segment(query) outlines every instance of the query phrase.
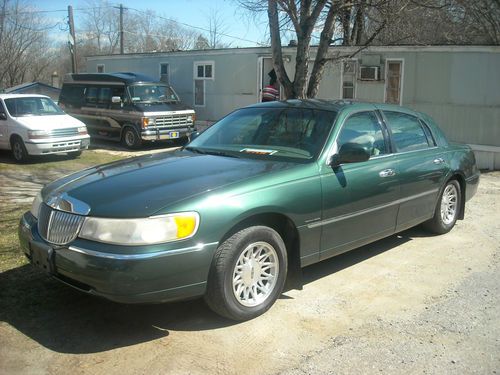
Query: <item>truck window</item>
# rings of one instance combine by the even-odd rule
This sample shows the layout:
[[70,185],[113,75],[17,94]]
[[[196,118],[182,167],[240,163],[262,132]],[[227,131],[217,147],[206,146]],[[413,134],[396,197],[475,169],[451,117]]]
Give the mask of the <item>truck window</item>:
[[85,86],[63,85],[63,87],[60,95],[59,102],[65,105],[70,104],[68,105],[79,106],[83,103],[84,99],[85,91]]

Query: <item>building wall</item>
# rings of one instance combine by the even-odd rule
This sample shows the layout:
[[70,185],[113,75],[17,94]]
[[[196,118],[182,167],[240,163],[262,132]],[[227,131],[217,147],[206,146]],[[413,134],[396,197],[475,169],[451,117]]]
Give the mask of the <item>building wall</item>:
[[[376,81],[355,81],[355,99],[377,102],[383,102],[385,98],[385,67],[387,59],[399,59],[403,61],[402,105],[427,113],[439,123],[450,140],[471,144],[477,151],[478,159],[488,160],[486,164],[491,165],[491,152],[500,154],[500,47],[462,46],[444,46],[440,47],[372,47],[364,50],[355,56],[359,65],[372,65],[375,60],[380,68],[380,79]],[[159,79],[161,62],[169,63],[171,83],[183,101],[195,108],[199,120],[214,121],[237,108],[260,101],[259,81],[265,82],[267,72],[259,71],[262,58],[271,56],[270,48],[246,48],[218,50],[89,57],[87,65],[90,73],[97,71],[97,64],[105,64],[105,72],[122,71],[132,71],[147,74]],[[342,65],[336,58],[354,51],[344,48],[332,48],[330,53],[334,62],[327,64],[317,97],[328,99],[340,99],[342,94]],[[204,108],[194,106],[194,64],[198,61],[212,61],[214,65],[214,79],[205,81],[206,101]],[[293,78],[295,53],[293,48],[284,48],[285,66]],[[500,168],[497,162],[500,158],[493,155],[494,168]],[[481,151],[473,145],[488,146],[487,151]]]

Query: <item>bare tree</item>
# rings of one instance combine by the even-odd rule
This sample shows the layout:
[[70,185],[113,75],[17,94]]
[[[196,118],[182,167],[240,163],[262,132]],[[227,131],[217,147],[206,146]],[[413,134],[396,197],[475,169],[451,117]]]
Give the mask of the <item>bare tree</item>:
[[[366,35],[364,25],[366,8],[374,8],[379,2],[375,0],[341,0],[337,1],[319,0],[300,1],[296,0],[261,0],[245,1],[241,0],[239,4],[247,9],[255,12],[266,10],[269,21],[269,28],[273,58],[273,64],[279,81],[283,87],[286,98],[295,98],[316,97],[326,63],[333,59],[327,55],[330,45],[335,42],[334,37],[343,45],[351,45],[360,46],[358,51],[370,44],[385,25],[383,21],[370,35]],[[295,34],[296,44],[295,70],[293,80],[288,75],[283,64],[282,39],[283,33],[291,31]],[[315,49],[314,63],[309,77],[309,63],[311,59],[311,46],[313,37],[319,41]]]
[[379,5],[377,15],[373,12],[368,13],[365,27],[369,30],[377,25],[382,19],[386,21],[387,25],[374,41],[375,44],[389,45],[394,44],[429,45],[500,44],[500,0],[392,0]]
[[26,82],[32,81],[36,79],[45,80],[50,75],[49,68],[54,59],[55,55],[51,47],[48,35],[48,30],[52,28],[43,17],[33,12],[33,8],[17,0],[14,1],[4,0],[0,2],[0,50],[3,51],[0,55],[0,87],[9,87]]
[[81,38],[94,44],[98,53],[114,54],[118,50],[119,38],[119,16],[118,9],[112,5],[106,0],[87,0],[87,5],[85,9],[80,11],[83,19],[83,29],[79,33]]
[[231,44],[223,42],[224,33],[226,34],[228,30],[228,26],[220,9],[218,8],[210,8],[208,15],[208,44],[210,49],[223,48],[228,48]]

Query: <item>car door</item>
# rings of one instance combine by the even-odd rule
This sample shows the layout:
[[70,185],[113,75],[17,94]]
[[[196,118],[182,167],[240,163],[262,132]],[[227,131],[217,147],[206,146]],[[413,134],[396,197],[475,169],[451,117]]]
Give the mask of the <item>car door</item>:
[[315,225],[322,225],[321,244],[321,260],[394,233],[398,207],[397,201],[399,194],[396,161],[392,153],[387,131],[380,117],[372,109],[351,114],[344,119],[334,146],[338,150],[344,143],[356,143],[364,147],[371,155],[369,160],[362,162],[343,164],[337,167],[323,165],[320,169],[323,200],[323,213],[321,222]]
[[397,158],[398,180],[401,187],[400,206],[397,221],[397,231],[408,228],[428,219],[433,216],[439,192],[449,168],[445,153],[436,143],[428,127],[417,117],[407,113],[383,110],[383,115],[391,135]]

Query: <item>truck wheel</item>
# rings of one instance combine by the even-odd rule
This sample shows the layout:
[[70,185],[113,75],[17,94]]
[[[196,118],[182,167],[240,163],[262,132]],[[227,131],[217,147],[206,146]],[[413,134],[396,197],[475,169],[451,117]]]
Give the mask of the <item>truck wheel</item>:
[[205,299],[209,307],[218,314],[233,320],[241,321],[251,319],[264,313],[272,306],[283,290],[287,272],[287,252],[283,241],[279,234],[271,228],[263,226],[251,226],[234,234],[220,245],[215,254],[209,274]]
[[26,163],[29,159],[29,155],[22,139],[18,137],[14,137],[11,142],[11,146],[12,154],[17,163]]
[[461,192],[460,185],[457,180],[449,180],[445,186],[438,201],[433,218],[423,224],[424,228],[433,233],[438,234],[443,234],[449,232],[455,224],[457,220],[461,202]]
[[128,127],[123,131],[122,138],[122,142],[127,148],[132,149],[137,149],[141,147],[142,143],[142,141],[135,129],[130,127]]

